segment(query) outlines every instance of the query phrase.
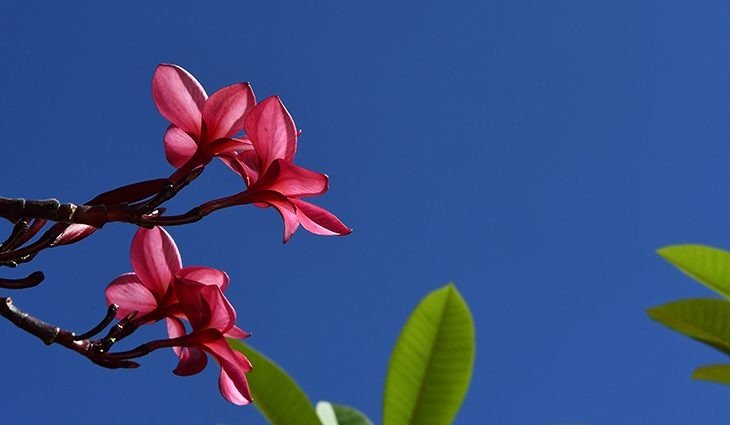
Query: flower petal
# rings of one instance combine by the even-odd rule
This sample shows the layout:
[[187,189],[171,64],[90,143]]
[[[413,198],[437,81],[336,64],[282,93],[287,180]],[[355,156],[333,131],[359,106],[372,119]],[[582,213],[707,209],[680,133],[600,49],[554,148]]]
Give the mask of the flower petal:
[[175,279],[175,290],[181,305],[183,311],[189,320],[191,325],[195,331],[206,329],[214,329],[224,333],[228,332],[235,323],[235,311],[230,303],[225,297],[218,286],[212,285],[207,285],[183,278],[179,277]]
[[239,352],[232,350],[224,338],[219,339],[204,344],[205,350],[211,353],[221,366],[222,371],[219,380],[219,387],[222,395],[230,402],[239,405],[249,404],[252,400],[245,373],[252,370],[251,364],[245,356]]
[[[169,338],[172,339],[184,336],[186,335],[185,327],[182,321],[176,317],[167,317],[166,320],[166,325],[168,333]],[[175,346],[174,345],[173,350],[179,358],[184,347]]]
[[259,177],[259,173],[260,161],[257,154],[254,150],[239,152],[235,157],[222,156],[221,160],[244,179],[245,184],[249,187],[255,184]]
[[149,229],[139,228],[132,242],[130,255],[132,266],[139,279],[155,296],[159,301],[163,298],[173,277],[182,267],[180,254],[174,241],[165,229],[159,227]]
[[224,336],[228,338],[243,339],[247,338],[251,336],[251,333],[245,331],[237,326],[233,326],[228,332],[226,332]]
[[209,328],[216,329],[224,333],[228,332],[235,324],[236,314],[235,309],[217,286],[208,285],[201,289],[201,294],[208,306],[209,315],[205,324],[205,328]]
[[266,99],[259,103],[246,115],[245,122],[246,135],[251,141],[261,161],[261,167],[260,172],[264,172],[275,159],[293,160],[296,151],[297,139],[297,133],[294,121],[278,97],[274,96]]
[[[264,198],[256,202],[263,202],[274,207],[278,211],[282,218],[285,226],[283,240],[284,244],[288,241],[298,228],[300,223],[296,213],[296,209],[289,199],[283,196],[280,197],[269,195],[268,199]],[[262,193],[279,194],[275,192],[264,192]]]
[[228,275],[224,272],[215,268],[200,266],[189,266],[180,270],[176,275],[178,277],[204,284],[205,285],[213,285],[219,287],[221,291],[225,291],[229,283],[230,279]]
[[324,193],[328,190],[328,179],[327,175],[315,172],[299,166],[287,161],[278,159],[273,162],[264,176],[257,183],[256,188],[260,190],[272,190],[281,193],[287,197],[314,196]]
[[315,234],[322,235],[345,235],[349,234],[353,231],[343,223],[334,215],[325,209],[310,203],[296,199],[291,199],[291,202],[295,205],[298,218],[303,227],[307,230]]
[[175,292],[180,303],[183,312],[190,323],[194,330],[202,329],[207,321],[207,318],[210,314],[208,305],[203,300],[201,291],[206,285],[179,277],[174,280]]
[[185,131],[178,127],[171,125],[165,133],[164,138],[165,155],[168,161],[173,167],[178,168],[182,167],[196,152],[198,148],[197,143]]
[[224,137],[229,137],[243,129],[243,124],[245,115],[255,104],[255,97],[249,83],[238,83],[221,89],[214,93],[205,103],[202,110],[202,118],[205,125],[205,140],[212,141]]
[[202,115],[201,111],[208,96],[198,81],[189,73],[180,66],[169,64],[160,64],[153,74],[152,89],[153,99],[160,113],[172,123],[185,131],[200,137],[202,122]]
[[117,312],[117,318],[122,318],[135,311],[139,312],[138,317],[153,311],[158,307],[158,303],[155,297],[146,286],[141,283],[135,273],[128,273],[120,276],[113,280],[105,290],[106,299],[108,304],[116,304],[120,307]]
[[196,374],[204,370],[208,362],[207,354],[203,351],[195,347],[184,347],[181,351],[179,358],[180,359],[177,366],[173,371],[173,373],[179,376],[188,376]]
[[249,140],[236,138],[221,138],[211,143],[206,147],[206,151],[212,156],[228,156],[232,157],[241,152],[250,151],[254,150],[253,146]]
[[239,374],[238,382],[230,377],[225,368],[221,368],[219,379],[219,389],[223,397],[230,402],[236,405],[247,405],[253,401],[245,375],[243,375],[242,381]]

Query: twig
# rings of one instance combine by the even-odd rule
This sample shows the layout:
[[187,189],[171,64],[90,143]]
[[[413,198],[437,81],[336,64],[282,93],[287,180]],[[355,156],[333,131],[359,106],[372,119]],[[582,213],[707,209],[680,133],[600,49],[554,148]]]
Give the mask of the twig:
[[24,278],[16,279],[0,278],[0,288],[9,289],[25,289],[36,286],[42,282],[45,278],[43,272],[37,271],[32,273]]
[[[62,329],[30,315],[16,307],[10,297],[0,297],[0,316],[4,317],[21,329],[37,337],[47,345],[57,344],[76,352],[87,358],[94,363],[107,368],[137,368],[139,364],[129,359],[141,357],[161,348],[184,346],[186,342],[186,336],[171,339],[157,340],[143,344],[131,350],[115,353],[108,352],[106,348],[109,336],[97,341],[92,341],[87,338],[80,338],[93,332],[98,333],[98,326],[83,335],[76,336],[74,332]],[[124,323],[129,323],[132,318],[128,316],[112,329],[119,328],[124,328]],[[102,322],[106,321],[109,316],[109,311]]]

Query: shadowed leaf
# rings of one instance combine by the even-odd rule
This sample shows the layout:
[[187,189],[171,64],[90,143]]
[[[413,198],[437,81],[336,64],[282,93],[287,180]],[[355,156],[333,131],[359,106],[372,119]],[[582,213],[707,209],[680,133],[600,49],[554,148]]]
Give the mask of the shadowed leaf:
[[228,339],[232,348],[244,354],[252,363],[253,369],[247,376],[254,402],[253,403],[269,421],[273,425],[321,425],[314,407],[305,394],[291,377],[272,361],[239,340]]
[[730,301],[715,299],[686,299],[651,308],[647,310],[650,317],[660,323],[678,332],[707,344],[730,355]]
[[730,385],[730,364],[718,364],[714,365],[707,365],[696,369],[693,373],[692,377],[695,379]]
[[334,404],[326,401],[321,401],[317,403],[316,410],[323,425],[373,425],[371,421],[361,412],[351,407],[338,404]]

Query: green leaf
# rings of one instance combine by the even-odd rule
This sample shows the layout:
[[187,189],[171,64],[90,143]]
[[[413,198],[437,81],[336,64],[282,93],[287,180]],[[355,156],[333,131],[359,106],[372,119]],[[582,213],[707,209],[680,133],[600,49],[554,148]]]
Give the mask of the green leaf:
[[372,425],[372,422],[360,411],[351,407],[332,403],[325,401],[321,401],[317,403],[316,410],[323,425]]
[[363,413],[356,409],[348,406],[337,404],[332,404],[333,407],[338,420],[339,425],[374,425]]
[[466,303],[453,285],[450,284],[427,295],[417,307],[408,320],[395,346],[389,365],[386,380],[383,407],[383,425],[447,425],[453,422],[469,386],[475,354],[475,334],[472,316]]
[[692,376],[694,379],[710,381],[723,384],[730,384],[730,364],[718,364],[714,365],[709,365],[698,368],[695,370]]
[[663,248],[657,251],[657,253],[682,271],[688,275],[724,297],[730,298],[730,252],[715,248],[701,245],[676,245]]
[[233,349],[243,353],[252,363],[253,369],[247,376],[254,401],[253,405],[257,407],[272,425],[321,425],[313,406],[305,394],[291,377],[282,369],[272,361],[239,340],[229,339],[229,343]]
[[660,323],[678,332],[707,344],[730,355],[730,301],[715,299],[686,299],[647,309],[650,317]]

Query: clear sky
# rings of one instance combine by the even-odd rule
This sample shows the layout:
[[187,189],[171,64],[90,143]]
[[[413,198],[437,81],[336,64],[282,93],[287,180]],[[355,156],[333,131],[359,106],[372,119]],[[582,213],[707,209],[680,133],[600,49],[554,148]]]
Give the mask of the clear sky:
[[[2,195],[81,202],[117,185],[170,174],[160,140],[167,124],[152,104],[149,81],[159,62],[179,63],[196,75],[209,91],[239,81],[250,81],[259,98],[279,94],[302,130],[297,163],[330,174],[331,192],[317,200],[356,230],[346,238],[319,238],[300,230],[287,245],[281,245],[282,223],[276,212],[249,206],[223,211],[193,225],[171,229],[186,263],[224,268],[233,278],[228,294],[239,311],[239,325],[255,333],[249,342],[283,365],[314,400],[325,399],[358,407],[378,423],[386,363],[403,322],[422,295],[453,280],[472,308],[477,328],[477,356],[471,388],[456,424],[659,424],[720,423],[730,418],[730,388],[689,380],[693,367],[725,360],[723,355],[650,322],[644,308],[681,297],[712,296],[654,255],[656,247],[692,241],[730,248],[730,56],[730,6],[727,2],[625,1],[601,2],[571,1],[317,1],[123,2],[0,2],[0,133],[2,137]],[[60,347],[49,347],[1,321],[2,423],[207,424],[263,424],[255,409],[231,406],[218,394],[216,365],[191,378],[174,377],[175,357],[165,350],[144,358],[142,367],[133,371],[107,371]],[[43,269],[48,280],[38,288],[12,294],[18,305],[42,318],[83,331],[104,313],[103,287],[119,274],[129,271],[130,226],[111,225],[81,244],[43,252],[35,262],[5,276]],[[217,163],[171,206],[182,211],[198,202],[237,191],[241,181]],[[164,328],[156,327],[131,342],[164,335]]]

